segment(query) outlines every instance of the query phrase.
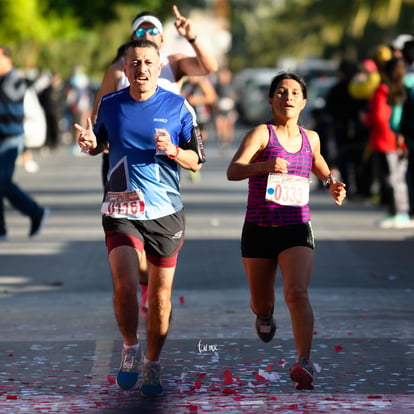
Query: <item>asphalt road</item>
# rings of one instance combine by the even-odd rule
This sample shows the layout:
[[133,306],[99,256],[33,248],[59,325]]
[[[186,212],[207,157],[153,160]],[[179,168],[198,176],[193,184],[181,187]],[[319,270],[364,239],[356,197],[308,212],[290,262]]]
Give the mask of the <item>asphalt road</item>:
[[[180,255],[173,295],[173,319],[162,360],[165,395],[155,401],[142,399],[137,391],[120,391],[114,383],[122,343],[112,311],[112,286],[100,224],[99,207],[101,198],[100,157],[74,156],[67,145],[46,157],[35,157],[40,164],[40,172],[31,175],[18,166],[15,180],[40,202],[52,209],[43,233],[33,240],[27,239],[28,219],[7,207],[9,241],[0,243],[0,412],[9,413],[229,413],[278,412],[325,413],[372,412],[379,413],[414,413],[414,259],[414,230],[381,230],[374,223],[385,214],[380,208],[361,202],[348,202],[338,209],[325,191],[317,189],[311,193],[312,221],[317,242],[316,258],[310,292],[316,318],[312,359],[318,369],[313,392],[296,392],[287,371],[296,359],[289,317],[282,295],[280,276],[276,285],[276,311],[278,331],[271,344],[263,344],[256,337],[245,278],[240,259],[239,240],[246,199],[247,182],[228,182],[224,174],[233,151],[223,152],[211,139],[206,143],[208,159],[197,181],[182,171],[182,189],[187,219],[186,241]],[[142,323],[140,334],[144,337],[145,329]]]

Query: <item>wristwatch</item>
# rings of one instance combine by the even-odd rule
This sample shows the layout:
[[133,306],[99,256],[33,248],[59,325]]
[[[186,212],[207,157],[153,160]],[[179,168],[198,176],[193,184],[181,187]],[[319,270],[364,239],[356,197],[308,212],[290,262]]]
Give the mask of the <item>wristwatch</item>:
[[331,175],[328,176],[328,177],[323,180],[323,186],[328,189],[329,189],[331,181],[336,181],[336,179]]

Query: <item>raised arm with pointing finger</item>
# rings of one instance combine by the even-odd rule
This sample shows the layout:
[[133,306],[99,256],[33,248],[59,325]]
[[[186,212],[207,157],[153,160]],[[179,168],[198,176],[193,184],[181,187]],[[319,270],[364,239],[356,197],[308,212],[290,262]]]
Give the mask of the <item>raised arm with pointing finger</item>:
[[[157,44],[161,51],[162,70],[158,82],[160,86],[176,93],[180,93],[181,82],[185,76],[192,76],[207,75],[218,70],[218,64],[214,55],[210,52],[207,49],[198,38],[191,20],[186,18],[181,15],[177,7],[173,5],[173,12],[176,19],[175,26],[179,34],[187,39],[193,48],[196,56],[192,56],[181,53],[175,53],[167,55],[162,53],[162,45],[164,41],[164,37],[163,26],[159,19],[151,12],[147,11],[140,13],[133,19],[131,27],[131,39],[137,39],[144,38],[152,41]],[[126,87],[129,83],[125,76],[122,66],[123,59],[122,57],[113,63],[106,71],[102,80],[101,85],[96,95],[92,113],[92,121],[95,122],[98,108],[101,99],[104,95]]]
[[205,75],[218,71],[218,65],[215,58],[202,44],[199,40],[196,32],[194,32],[191,20],[182,16],[175,4],[172,9],[176,19],[175,26],[179,34],[187,39],[187,40],[192,46],[197,56],[193,57],[182,54],[170,55],[170,62],[176,66],[175,72],[177,81],[186,75]]

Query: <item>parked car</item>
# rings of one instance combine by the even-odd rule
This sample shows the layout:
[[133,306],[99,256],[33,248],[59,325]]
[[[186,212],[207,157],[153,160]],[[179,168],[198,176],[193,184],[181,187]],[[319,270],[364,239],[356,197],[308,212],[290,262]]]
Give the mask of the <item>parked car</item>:
[[315,109],[320,110],[324,110],[326,103],[326,97],[328,93],[333,86],[337,82],[337,78],[334,76],[321,76],[312,78],[307,82],[307,103],[301,114],[300,119],[301,124],[306,128],[311,129],[315,127],[313,118],[312,113]]
[[271,116],[271,110],[268,101],[268,91],[272,78],[282,71],[281,69],[268,67],[270,68],[252,68],[244,69],[235,75],[235,83],[238,95],[237,107],[240,116],[240,120],[245,123],[250,125],[262,123],[268,121]]
[[[269,120],[271,116],[271,110],[268,101],[268,92],[271,80],[275,76],[284,70],[282,68],[274,67],[266,67],[264,68],[250,68],[244,69],[237,73],[235,77],[235,83],[238,95],[237,107],[240,115],[240,120],[248,125],[252,125],[265,122]],[[305,78],[307,83],[308,95],[308,102],[307,106],[302,113],[301,120],[302,124],[310,128],[312,127],[311,118],[311,112],[315,107],[320,109],[324,107],[326,94],[336,81],[334,66],[331,62],[328,64],[324,61],[316,60],[316,64],[314,61],[307,61],[298,67],[298,73]]]

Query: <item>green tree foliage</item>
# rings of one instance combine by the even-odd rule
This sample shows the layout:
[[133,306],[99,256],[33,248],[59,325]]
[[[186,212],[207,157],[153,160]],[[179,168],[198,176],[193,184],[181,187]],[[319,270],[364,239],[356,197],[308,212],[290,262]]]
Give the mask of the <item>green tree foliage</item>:
[[167,15],[171,15],[172,1],[152,0],[125,0],[119,1],[96,0],[89,2],[82,0],[0,0],[0,43],[9,45],[13,49],[16,66],[27,68],[35,67],[48,69],[59,72],[63,77],[67,77],[70,73],[73,66],[81,63],[92,76],[100,77],[104,70],[115,54],[120,44],[128,40],[131,21],[136,14],[145,10],[153,11],[162,18]]
[[234,70],[247,66],[274,66],[280,57],[291,56],[299,59],[314,55],[329,58],[338,58],[346,57],[355,59],[365,55],[376,45],[388,42],[400,33],[414,33],[412,18],[414,11],[414,0],[262,0],[257,3],[246,0],[231,0],[233,41],[232,64]]
[[[261,0],[257,2],[249,0],[227,0],[231,14],[231,27],[233,42],[229,60],[233,69],[237,70],[247,66],[274,66],[280,57],[291,56],[299,59],[309,55],[324,57],[358,57],[363,55],[374,45],[387,42],[400,33],[412,33],[412,18],[414,11],[414,0]],[[82,0],[0,0],[0,43],[10,45],[14,51],[16,66],[47,68],[58,72],[64,77],[68,76],[74,65],[82,64],[89,74],[99,79],[114,56],[119,45],[128,40],[131,21],[136,14],[147,9],[156,13],[162,21],[172,17],[171,6],[176,3],[184,15],[188,15],[193,8],[213,7],[219,0],[95,0],[86,2]]]

